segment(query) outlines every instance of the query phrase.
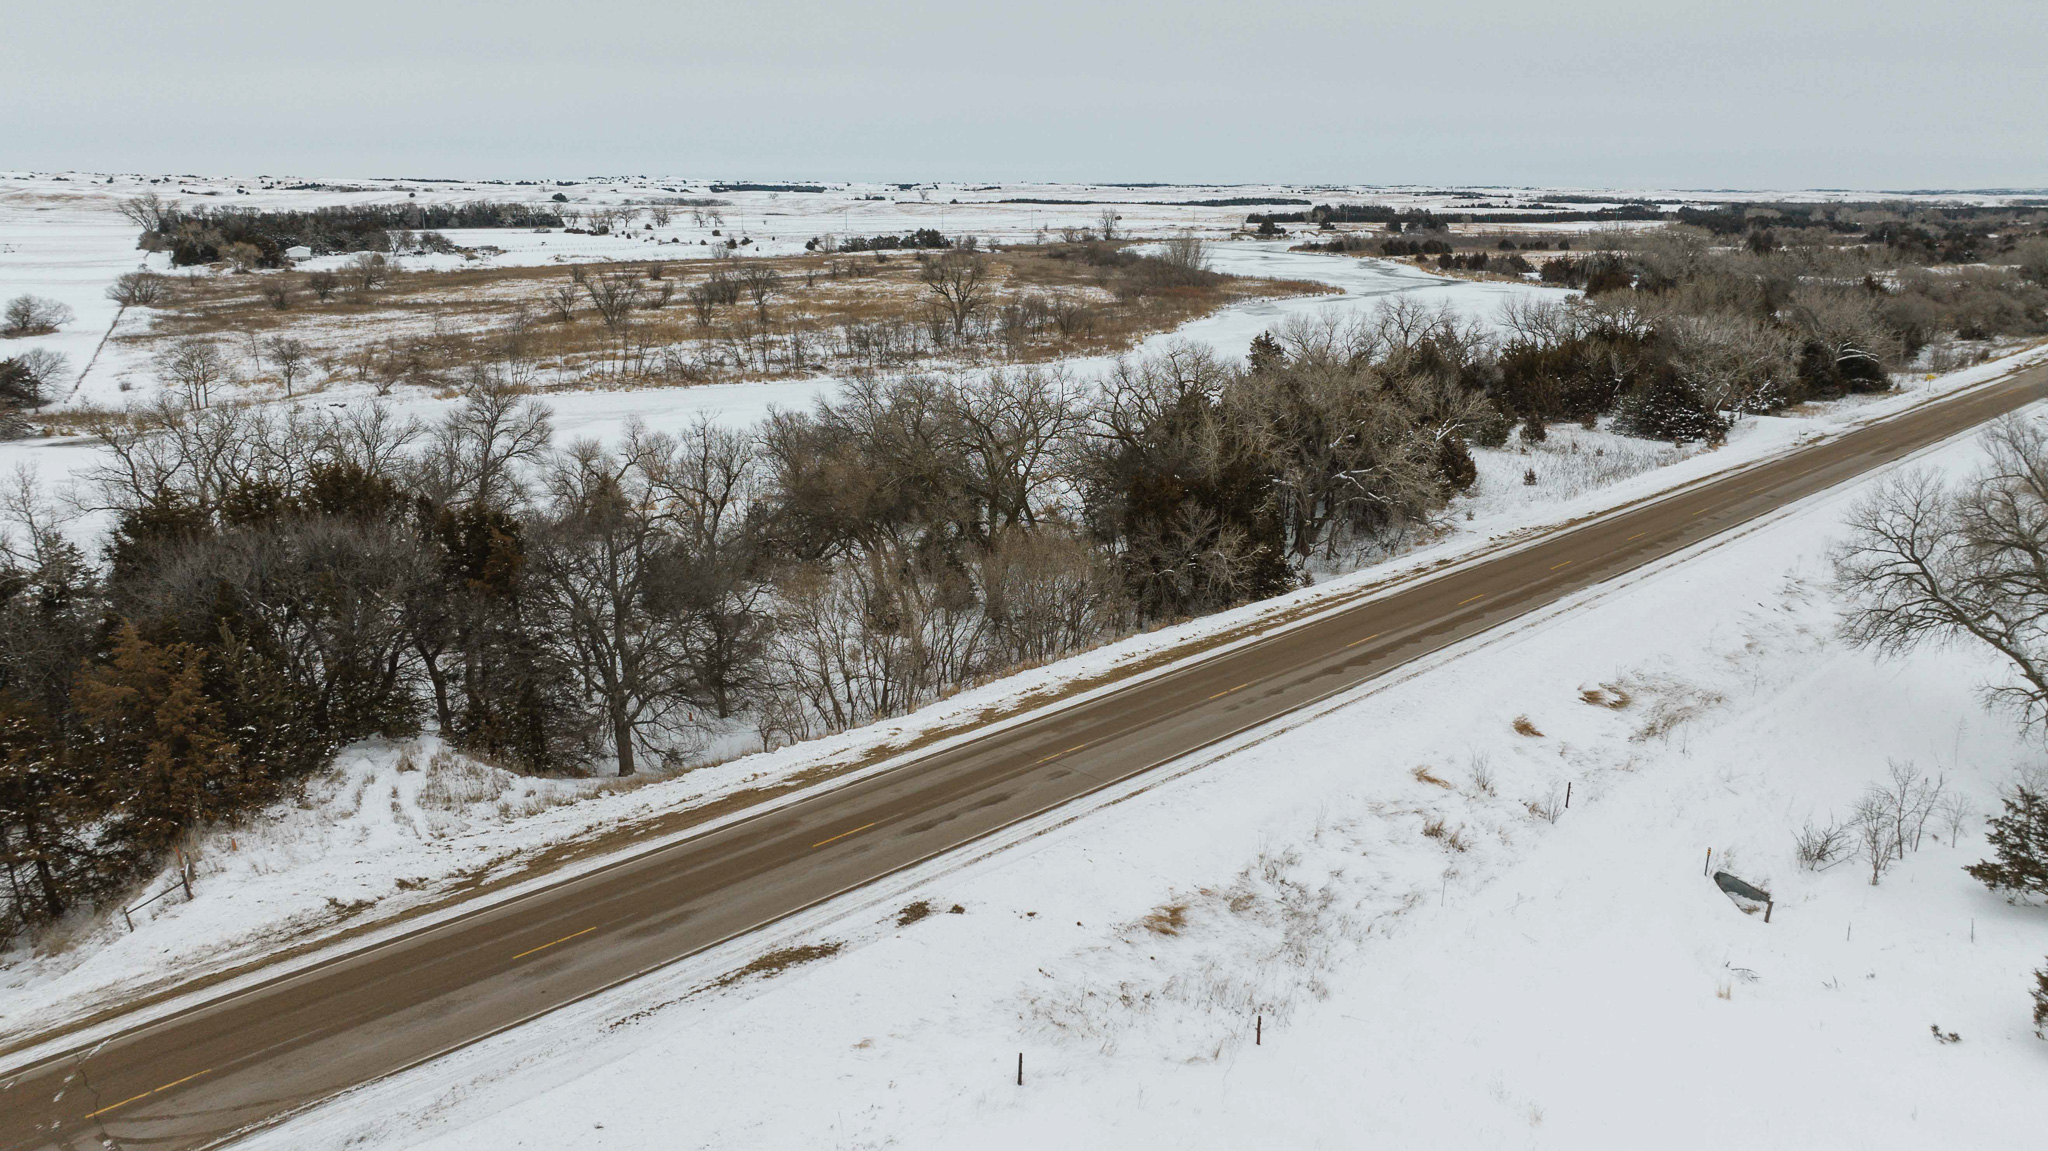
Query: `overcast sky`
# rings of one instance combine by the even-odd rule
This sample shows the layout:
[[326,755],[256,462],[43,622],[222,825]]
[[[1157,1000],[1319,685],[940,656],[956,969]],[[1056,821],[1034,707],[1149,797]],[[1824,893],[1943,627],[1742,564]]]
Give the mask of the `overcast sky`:
[[1151,3],[1051,0],[862,3],[857,0],[553,0],[357,0],[353,3],[19,0],[0,21],[0,167],[247,175],[491,177],[633,174],[752,178],[1540,184],[1752,188],[2048,187],[2048,0],[1427,0],[1423,2]]

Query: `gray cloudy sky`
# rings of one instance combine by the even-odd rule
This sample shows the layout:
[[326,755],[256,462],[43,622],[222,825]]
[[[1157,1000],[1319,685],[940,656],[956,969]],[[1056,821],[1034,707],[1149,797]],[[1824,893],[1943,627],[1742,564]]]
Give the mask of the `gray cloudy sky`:
[[819,0],[356,1],[348,3],[20,0],[0,23],[0,167],[313,175],[510,176],[650,173],[742,178],[1418,182],[1873,188],[2048,186],[2048,0],[1431,0],[1427,2],[1133,3],[1024,0],[1003,4]]

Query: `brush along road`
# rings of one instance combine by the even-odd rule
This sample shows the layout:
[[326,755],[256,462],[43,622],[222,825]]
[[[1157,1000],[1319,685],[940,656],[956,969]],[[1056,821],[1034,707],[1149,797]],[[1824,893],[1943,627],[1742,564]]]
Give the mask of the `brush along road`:
[[0,1078],[0,1147],[9,1151],[113,1145],[188,1148],[212,1145],[351,1087],[423,1061],[1232,736],[2047,396],[2048,368],[2036,368],[1912,410],[1792,454],[1569,529],[1145,679],[603,869],[172,1015]]

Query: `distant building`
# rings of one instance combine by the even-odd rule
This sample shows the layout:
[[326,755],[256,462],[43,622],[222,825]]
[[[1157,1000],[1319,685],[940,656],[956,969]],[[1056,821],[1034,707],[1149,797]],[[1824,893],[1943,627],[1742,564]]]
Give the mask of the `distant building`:
[[312,258],[313,254],[309,246],[298,245],[287,248],[284,253],[285,257],[294,261],[306,260]]

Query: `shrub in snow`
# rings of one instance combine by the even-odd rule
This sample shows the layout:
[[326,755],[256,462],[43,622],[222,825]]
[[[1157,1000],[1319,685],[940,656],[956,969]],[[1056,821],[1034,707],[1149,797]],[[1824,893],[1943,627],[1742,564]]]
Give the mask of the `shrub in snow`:
[[1820,870],[1847,856],[1852,848],[1850,828],[1830,820],[1825,825],[1817,827],[1809,820],[1795,836],[1797,857],[1801,865],[1808,870]]
[[2017,894],[2048,895],[2048,797],[2023,785],[2004,800],[2004,814],[1988,820],[1988,839],[1996,857],[1996,861],[1982,861],[1965,869],[1969,874],[1993,889]]

